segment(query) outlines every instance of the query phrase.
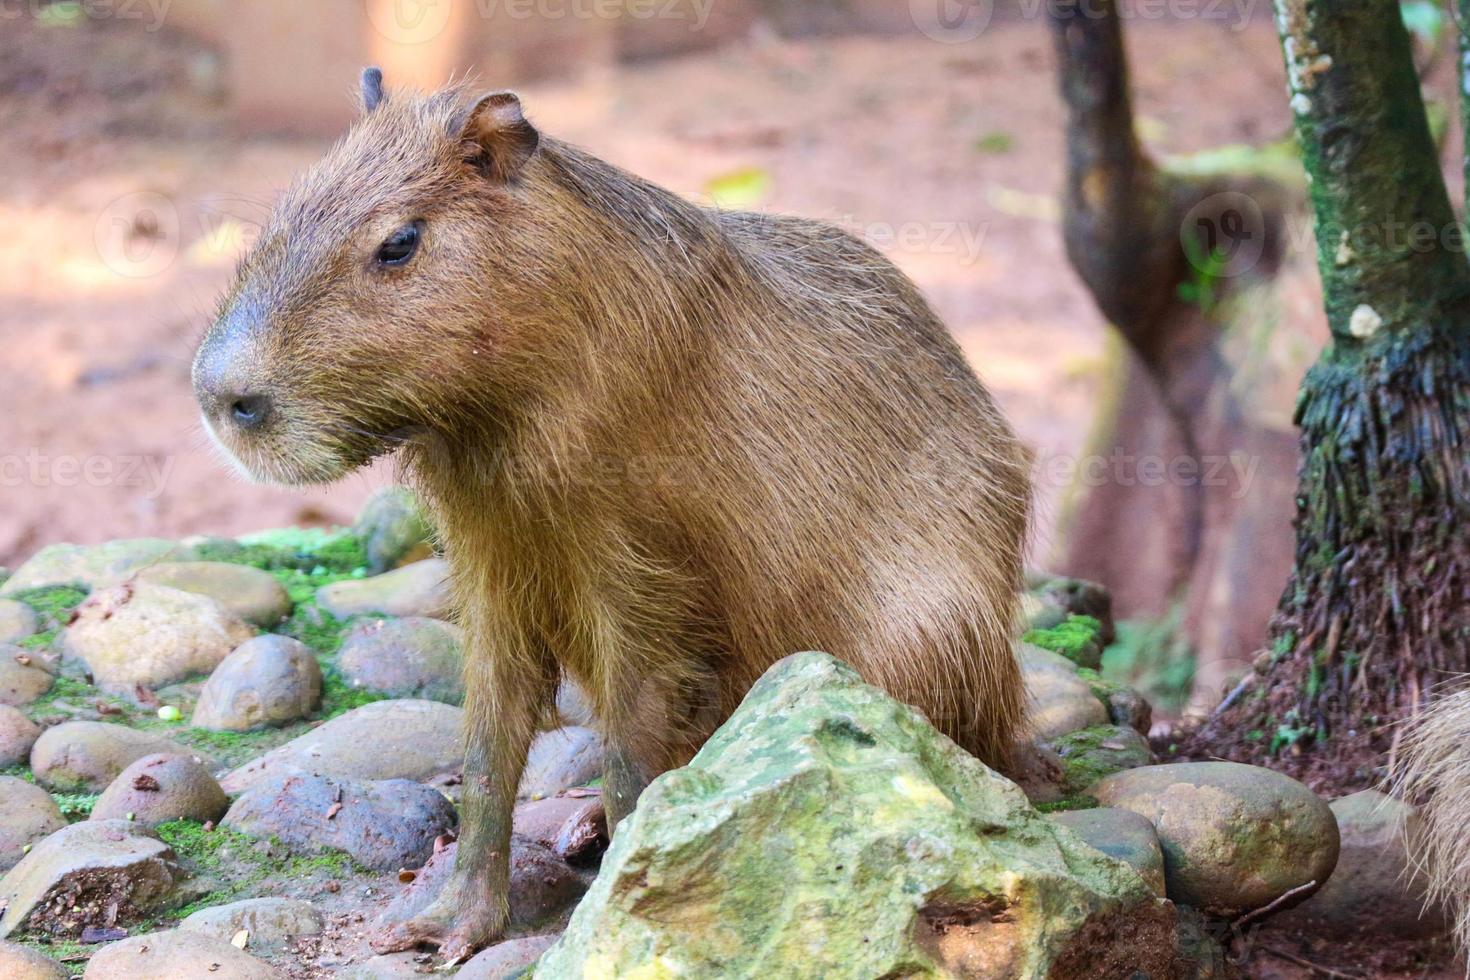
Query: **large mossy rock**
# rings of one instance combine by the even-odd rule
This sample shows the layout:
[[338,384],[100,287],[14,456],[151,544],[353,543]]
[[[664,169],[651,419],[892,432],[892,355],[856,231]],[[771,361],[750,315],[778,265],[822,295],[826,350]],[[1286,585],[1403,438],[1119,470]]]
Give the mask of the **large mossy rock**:
[[563,936],[534,969],[536,977],[626,976],[867,978],[880,976],[1073,977],[1175,975],[1174,912],[1125,864],[1105,856],[1036,812],[1021,791],[933,729],[916,710],[895,701],[826,654],[804,652],[775,664],[689,765],[659,777],[645,791],[634,814],[619,827],[598,877]]

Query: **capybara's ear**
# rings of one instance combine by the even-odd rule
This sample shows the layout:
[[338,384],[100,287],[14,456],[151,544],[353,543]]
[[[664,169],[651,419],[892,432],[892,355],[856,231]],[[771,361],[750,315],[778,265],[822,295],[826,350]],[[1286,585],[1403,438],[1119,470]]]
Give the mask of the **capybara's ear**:
[[459,128],[459,138],[467,151],[467,158],[491,178],[502,181],[513,180],[535,152],[539,142],[539,133],[524,117],[519,97],[511,92],[498,92],[484,96],[468,109]]
[[361,88],[361,98],[365,112],[372,112],[387,98],[383,88],[383,77],[381,69],[377,67],[368,67],[363,69],[360,80]]

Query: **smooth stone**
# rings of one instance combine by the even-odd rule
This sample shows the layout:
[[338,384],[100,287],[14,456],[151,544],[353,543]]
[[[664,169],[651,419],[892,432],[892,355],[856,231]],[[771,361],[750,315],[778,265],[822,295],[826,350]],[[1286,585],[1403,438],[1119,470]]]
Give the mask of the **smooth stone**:
[[462,703],[464,696],[463,665],[464,634],[461,628],[440,620],[418,616],[383,620],[370,620],[356,624],[346,635],[337,656],[337,667],[353,686],[399,698],[422,698],[454,704]]
[[228,942],[242,930],[248,933],[245,950],[275,951],[285,948],[297,937],[319,935],[323,928],[323,916],[309,901],[278,897],[260,897],[202,909],[186,917],[178,926],[179,930],[199,933]]
[[69,980],[71,973],[64,965],[30,948],[6,941],[0,941],[0,976],[10,980]]
[[125,820],[83,821],[60,829],[35,845],[0,881],[0,905],[5,908],[0,920],[0,940],[22,927],[66,935],[78,935],[85,926],[128,926],[145,918],[165,903],[181,876],[172,849],[145,829]]
[[195,980],[283,980],[284,975],[268,964],[233,946],[227,941],[193,932],[175,929],[132,937],[102,947],[91,959],[83,976],[84,980],[164,980],[168,978]]
[[40,627],[39,617],[31,607],[19,601],[8,599],[0,599],[0,644],[14,643],[38,632]]
[[1088,791],[1101,805],[1127,809],[1146,817],[1154,826],[1164,852],[1168,898],[1218,917],[1233,918],[1264,907],[1292,891],[1314,882],[1320,888],[1332,874],[1339,855],[1338,824],[1329,805],[1296,780],[1271,770],[1229,762],[1190,762],[1135,768],[1106,777]]
[[70,585],[78,585],[89,589],[101,585],[115,584],[140,567],[164,561],[188,561],[193,555],[193,548],[175,541],[147,538],[118,540],[92,546],[57,544],[44,548],[21,566],[0,587],[0,597],[31,589]]
[[31,769],[40,783],[62,792],[102,792],[131,764],[144,757],[157,754],[175,754],[191,757],[212,768],[213,760],[201,753],[161,736],[115,724],[91,721],[75,721],[61,724],[44,731],[31,751]]
[[1055,618],[1051,623],[1030,628],[1051,628],[1071,615],[1089,615],[1101,623],[1101,640],[1104,645],[1114,642],[1115,632],[1111,595],[1103,585],[1086,580],[1043,575],[1028,575],[1027,592],[1043,606],[1053,611]]
[[[587,889],[589,876],[578,874],[548,848],[513,832],[510,849],[510,886],[508,899],[511,927],[528,929],[542,927],[557,920],[574,906]],[[392,899],[379,916],[373,928],[382,929],[416,916],[436,898],[451,874],[459,844],[455,841],[433,854],[411,883]]]
[[1060,655],[1026,643],[1017,643],[1016,651],[1029,704],[1029,723],[1033,737],[1042,741],[1049,741],[1070,732],[1105,724],[1110,720],[1107,708],[1098,700],[1085,680],[1078,676],[1076,665]]
[[391,700],[370,703],[339,716],[227,774],[220,782],[227,793],[238,794],[264,779],[283,773],[303,771],[356,780],[408,779],[418,781],[462,768],[464,756],[462,736],[463,709],[438,702],[421,700]]
[[135,576],[136,581],[150,583],[209,597],[239,619],[262,628],[274,627],[291,614],[293,603],[284,586],[269,572],[250,566],[225,562],[201,561],[197,562],[167,562],[140,569]]
[[455,975],[458,980],[507,980],[518,975],[538,960],[541,955],[557,941],[559,934],[554,933],[507,940],[480,952],[465,963]]
[[216,667],[202,689],[192,717],[194,727],[220,731],[245,731],[269,726],[286,724],[309,716],[320,705],[323,680],[321,667],[313,651],[298,640],[274,634],[265,634],[242,643]]
[[556,695],[556,707],[562,726],[595,727],[595,717],[590,698],[582,687],[573,679],[568,677],[563,679],[558,687]]
[[156,754],[141,758],[128,766],[106,789],[94,804],[91,819],[129,819],[149,828],[172,820],[190,819],[201,823],[220,820],[228,808],[230,801],[208,770],[188,755]]
[[56,680],[51,673],[39,666],[40,660],[36,653],[16,646],[2,645],[0,649],[0,704],[23,708],[50,691]]
[[53,798],[42,788],[14,776],[0,776],[0,871],[7,871],[20,862],[25,855],[26,848],[68,825]]
[[450,619],[453,609],[448,563],[444,559],[430,558],[369,578],[342,581],[324,586],[317,593],[317,604],[325,611],[340,620],[357,615],[374,613],[392,616],[415,616],[442,619]]
[[514,831],[549,848],[569,863],[578,866],[594,864],[606,848],[609,836],[605,811],[600,794],[586,796],[556,796],[519,803],[514,809],[512,823]]
[[434,530],[427,514],[411,490],[400,486],[389,486],[375,491],[363,505],[353,526],[353,533],[363,542],[369,575],[377,575],[413,561],[431,557]]
[[1446,934],[1450,923],[1443,907],[1429,900],[1429,882],[1423,866],[1410,851],[1407,843],[1418,838],[1421,818],[1415,806],[1373,790],[1365,790],[1331,802],[1330,807],[1338,823],[1341,845],[1337,866],[1324,886],[1300,905],[1270,919],[1273,926],[1310,929],[1324,935],[1346,939],[1370,936],[1391,939],[1426,939]]
[[1132,728],[1112,725],[1103,725],[1067,733],[1050,741],[1047,746],[1055,752],[1063,768],[1063,788],[1066,795],[1081,794],[1102,778],[1124,770],[1151,765],[1154,761],[1153,753],[1146,739]]
[[295,852],[318,853],[329,850],[344,851],[360,864],[378,872],[421,867],[432,854],[436,838],[449,832],[457,822],[454,807],[437,790],[409,780],[353,781],[296,772],[254,785],[233,803],[221,825],[256,838],[275,838]]
[[96,590],[77,608],[77,617],[63,632],[65,653],[86,663],[97,686],[112,693],[136,699],[136,687],[155,688],[213,671],[231,651],[254,636],[255,630],[209,597],[149,583],[141,583]]
[[518,797],[523,799],[553,796],[565,790],[584,785],[601,776],[605,752],[601,735],[592,729],[577,727],[564,727],[540,733],[532,741],[518,791]]
[[1147,819],[1132,811],[1106,807],[1069,811],[1049,814],[1049,818],[1071,830],[1086,843],[1105,854],[1131,866],[1158,896],[1164,896],[1166,887],[1164,857],[1156,830]]
[[41,728],[15,707],[0,704],[0,769],[28,764],[32,748],[42,732]]

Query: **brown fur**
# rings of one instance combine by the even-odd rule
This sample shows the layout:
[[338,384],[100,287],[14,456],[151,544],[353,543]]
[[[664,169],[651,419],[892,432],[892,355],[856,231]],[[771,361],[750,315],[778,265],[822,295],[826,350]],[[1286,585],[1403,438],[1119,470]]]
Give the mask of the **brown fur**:
[[[918,290],[887,260],[856,239],[816,221],[704,209],[529,128],[513,98],[491,97],[467,112],[460,90],[420,98],[392,92],[284,196],[197,357],[196,380],[211,428],[253,476],[290,483],[332,480],[387,449],[401,448],[408,472],[436,511],[469,631],[467,795],[457,883],[440,906],[381,940],[381,949],[433,940],[460,954],[502,929],[509,814],[528,743],[563,674],[586,688],[610,746],[607,804],[614,819],[626,813],[646,779],[686,762],[768,666],[798,649],[826,649],[929,717],[964,748],[999,766],[1022,721],[1022,686],[1009,643],[1029,505],[1023,451]],[[269,394],[274,415],[260,431],[235,431],[219,419],[217,397],[226,391]],[[421,251],[406,269],[373,268],[374,250],[394,229],[415,218],[425,223]]]
[[1415,855],[1429,878],[1431,901],[1452,911],[1456,938],[1462,952],[1470,955],[1470,687],[1438,698],[1406,730],[1396,792],[1410,802],[1420,802],[1421,826],[1416,838],[1408,842],[1410,853]]

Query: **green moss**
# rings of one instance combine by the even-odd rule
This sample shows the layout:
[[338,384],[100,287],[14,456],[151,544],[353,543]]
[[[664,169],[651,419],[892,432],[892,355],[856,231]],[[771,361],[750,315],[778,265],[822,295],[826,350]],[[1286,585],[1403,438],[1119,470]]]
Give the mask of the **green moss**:
[[63,816],[70,822],[77,822],[88,818],[100,795],[84,793],[51,793],[52,797],[57,804]]
[[1034,808],[1041,813],[1047,813],[1093,809],[1099,807],[1099,801],[1094,797],[1083,794],[1079,794],[1051,802],[1035,803]]
[[72,612],[88,595],[87,590],[75,586],[65,585],[21,590],[7,597],[24,603],[37,612],[52,629],[65,625]]
[[28,766],[21,765],[0,768],[0,776],[8,776],[21,779],[34,784],[36,779]]
[[1062,655],[1081,667],[1096,668],[1100,666],[1102,653],[1101,624],[1096,618],[1084,615],[1069,615],[1066,620],[1051,629],[1031,629],[1022,636],[1023,641]]
[[201,560],[221,561],[248,565],[269,571],[297,571],[309,574],[345,576],[366,568],[367,560],[363,542],[353,532],[343,529],[287,528],[267,531],[234,539],[205,542],[196,548],[196,557]]
[[1139,691],[1159,712],[1176,713],[1184,707],[1192,692],[1195,670],[1195,656],[1182,630],[1182,608],[1177,608],[1162,621],[1120,621],[1117,625],[1117,640],[1103,652],[1100,676],[1107,681],[1120,683]]
[[1014,140],[1010,133],[1002,131],[992,131],[976,141],[976,149],[983,153],[996,154],[1010,153],[1014,146]]
[[161,824],[156,829],[158,836],[171,847],[184,867],[197,877],[219,883],[214,890],[190,903],[169,913],[170,919],[181,919],[197,910],[249,896],[253,888],[268,879],[297,880],[314,876],[341,877],[368,873],[344,852],[332,851],[315,855],[293,855],[276,838],[264,841],[221,827],[208,830],[194,821],[180,820]]
[[323,692],[322,713],[324,718],[331,719],[361,706],[387,699],[386,695],[376,692],[352,686],[333,665],[324,665],[323,676]]

